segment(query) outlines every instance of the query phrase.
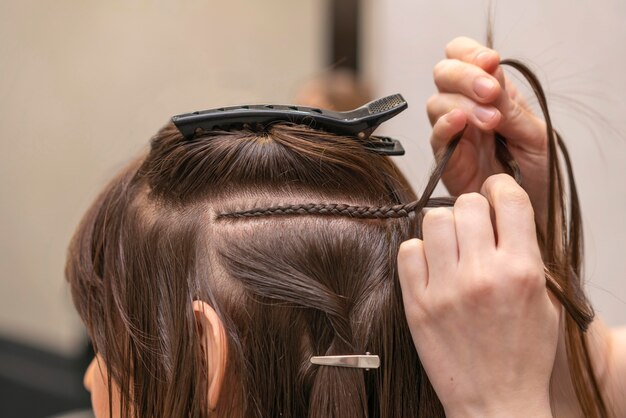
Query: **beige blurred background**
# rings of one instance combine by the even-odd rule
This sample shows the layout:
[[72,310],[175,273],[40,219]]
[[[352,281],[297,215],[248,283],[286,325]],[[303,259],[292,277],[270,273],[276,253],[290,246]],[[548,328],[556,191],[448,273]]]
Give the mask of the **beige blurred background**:
[[[290,102],[300,83],[329,68],[326,52],[328,44],[325,0],[148,1],[0,0],[0,336],[70,356],[86,343],[82,327],[75,314],[63,276],[66,247],[78,220],[102,186],[130,157],[144,149],[150,137],[174,114],[230,104],[262,102]],[[625,115],[626,3],[619,1],[582,2],[567,0],[528,0],[523,2],[499,1],[496,8],[496,46],[503,56],[521,58],[535,67],[549,91],[557,126],[569,143],[580,188],[586,232],[589,289],[599,312],[612,325],[626,322],[626,257],[625,250],[626,172]],[[433,93],[432,68],[443,56],[444,44],[459,34],[484,39],[488,3],[482,1],[362,0],[361,5],[360,65],[376,96],[400,92],[408,99],[411,109],[386,125],[385,132],[400,137],[409,153],[398,161],[420,191],[432,162],[428,141],[429,127],[424,109],[427,98]]]
[[3,119],[0,128],[0,189],[3,197],[0,206],[0,334],[69,354],[83,346],[83,329],[75,314],[63,276],[66,247],[78,220],[104,184],[129,158],[145,148],[150,137],[174,114],[241,102],[288,101],[297,85],[323,67],[322,3],[316,0],[296,1],[271,0],[255,1],[98,1],[69,0],[45,1],[0,1],[0,113]]

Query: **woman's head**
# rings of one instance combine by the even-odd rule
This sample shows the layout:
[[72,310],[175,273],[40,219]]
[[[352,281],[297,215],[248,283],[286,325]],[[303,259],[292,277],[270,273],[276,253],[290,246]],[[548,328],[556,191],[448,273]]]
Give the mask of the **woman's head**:
[[[235,218],[223,214],[258,207],[303,203],[340,203],[358,206],[398,205],[416,199],[407,182],[388,159],[363,148],[354,138],[340,137],[297,125],[277,124],[262,128],[217,132],[188,142],[170,123],[153,138],[150,153],[131,164],[111,182],[87,213],[72,242],[66,269],[76,306],[86,323],[98,355],[100,367],[91,367],[91,375],[120,390],[122,407],[141,416],[207,416],[212,408],[217,416],[366,416],[416,416],[440,410],[415,353],[404,317],[395,269],[396,253],[400,242],[414,235],[420,216],[395,219],[355,219],[325,215]],[[379,370],[344,369],[310,364],[312,355],[363,354],[368,351],[381,357]],[[405,388],[408,381],[417,383],[410,392]]]
[[[112,414],[144,417],[163,416],[342,417],[389,416],[444,417],[443,409],[418,360],[406,323],[395,266],[397,251],[402,240],[420,235],[421,208],[452,204],[455,198],[429,198],[463,133],[452,140],[433,171],[422,196],[417,200],[404,178],[387,158],[366,149],[356,138],[333,135],[299,125],[282,123],[261,127],[246,127],[231,131],[212,131],[189,141],[170,123],[153,138],[150,153],[132,162],[106,188],[86,214],[70,246],[66,271],[77,309],[88,327],[99,360],[100,386],[108,391],[108,408]],[[579,403],[587,416],[603,416],[604,406],[590,362],[583,332],[593,317],[580,280],[582,249],[580,214],[574,180],[565,145],[552,128],[545,97],[537,78],[520,61],[502,61],[522,72],[537,95],[546,119],[549,152],[548,229],[540,238],[548,287],[566,309],[565,330],[569,364]],[[362,354],[368,352],[380,356],[381,368],[369,371],[312,365],[311,356]],[[506,139],[497,133],[496,156],[504,169],[521,181],[518,168],[507,149]],[[563,154],[569,186],[569,198],[564,196],[557,146]]]

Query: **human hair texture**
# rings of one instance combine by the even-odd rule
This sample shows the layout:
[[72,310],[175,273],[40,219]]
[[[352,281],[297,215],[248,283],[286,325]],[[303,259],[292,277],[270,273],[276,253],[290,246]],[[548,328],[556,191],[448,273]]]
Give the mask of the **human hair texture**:
[[[226,380],[215,416],[288,417],[431,416],[443,412],[417,358],[405,320],[395,264],[399,243],[415,234],[413,218],[369,220],[318,216],[216,221],[217,214],[260,204],[270,205],[298,201],[340,201],[355,205],[379,206],[411,202],[416,197],[390,160],[364,149],[355,139],[319,132],[307,127],[285,124],[228,132],[214,132],[196,141],[186,141],[171,123],[154,136],[149,154],[133,162],[106,188],[86,215],[70,245],[67,272],[76,305],[89,330],[96,351],[102,355],[122,393],[122,416],[207,416],[206,382],[191,305],[194,299],[206,300],[216,311],[227,329],[229,350]],[[368,352],[380,355],[381,369],[367,371],[314,366],[308,361],[312,355],[354,354]],[[415,397],[405,397],[406,382],[415,382]]]
[[[396,266],[397,252],[401,242],[420,235],[424,207],[453,205],[454,197],[434,198],[430,197],[461,135],[454,139],[438,160],[423,194],[418,198],[390,159],[366,150],[357,138],[340,136],[289,123],[245,127],[230,131],[214,131],[187,141],[170,122],[152,138],[150,151],[127,166],[103,191],[85,215],[70,245],[66,271],[76,306],[87,327],[96,352],[102,355],[110,373],[107,377],[121,388],[121,417],[444,417],[444,412],[414,349],[404,313]],[[566,330],[570,368],[584,416],[607,416],[586,349],[584,331],[594,316],[581,284],[582,239],[580,213],[573,175],[564,144],[552,128],[544,94],[534,74],[520,62],[509,60],[502,62],[521,71],[536,91],[547,121],[550,159],[550,207],[548,229],[540,238],[548,286],[566,309]],[[229,346],[226,377],[216,410],[208,410],[206,370],[191,305],[195,299],[209,302],[225,326]],[[364,354],[368,352],[381,356],[381,368],[369,371],[312,365],[309,360],[314,355]],[[504,169],[523,181],[506,147],[506,138],[498,136],[498,156]],[[569,184],[569,199],[565,199],[557,149],[562,150]]]

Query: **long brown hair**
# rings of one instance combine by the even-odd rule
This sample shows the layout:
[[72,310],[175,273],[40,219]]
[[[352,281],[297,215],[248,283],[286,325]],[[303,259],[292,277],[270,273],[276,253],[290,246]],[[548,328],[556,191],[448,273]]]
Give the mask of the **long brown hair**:
[[[461,135],[442,154],[419,200],[390,159],[365,150],[357,140],[286,123],[210,132],[196,140],[186,141],[171,122],[152,139],[150,151],[124,169],[99,196],[82,221],[70,245],[66,271],[76,306],[85,322],[97,353],[101,354],[121,392],[120,416],[146,417],[221,417],[444,417],[444,411],[416,355],[404,314],[395,261],[400,242],[421,234],[422,208],[454,204],[454,198],[430,197]],[[550,218],[552,222],[541,240],[549,287],[567,309],[566,331],[570,367],[581,407],[586,416],[606,416],[585,344],[584,331],[594,316],[580,283],[581,241],[580,216],[574,182],[568,158],[569,202],[564,197],[557,147],[566,150],[552,129],[545,106],[550,148]],[[216,411],[208,411],[206,393],[207,378],[191,305],[196,298],[207,302],[215,309],[227,331],[229,350],[226,381]],[[367,352],[380,355],[381,368],[368,371],[311,365],[309,358],[315,355],[358,354]],[[504,169],[521,178],[506,148],[506,139],[498,135],[498,155]],[[529,78],[542,104],[546,98],[532,74],[522,63],[507,61]]]

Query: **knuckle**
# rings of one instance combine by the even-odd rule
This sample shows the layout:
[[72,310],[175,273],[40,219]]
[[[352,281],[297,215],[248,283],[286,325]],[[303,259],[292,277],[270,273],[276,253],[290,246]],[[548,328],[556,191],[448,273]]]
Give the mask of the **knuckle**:
[[444,208],[433,208],[435,209],[428,210],[424,216],[423,222],[424,226],[435,227],[452,222],[453,222],[453,215],[448,209]]
[[398,253],[398,259],[404,260],[413,256],[416,252],[420,250],[421,243],[418,239],[414,238],[407,241],[402,242],[399,248]]
[[432,123],[433,116],[434,118],[436,114],[436,109],[437,103],[439,99],[439,94],[432,94],[434,95],[430,96],[426,103],[426,107],[427,111]]
[[456,59],[450,59],[444,73],[441,77],[445,78],[450,87],[453,88],[459,89],[461,84],[467,79],[468,75],[468,68],[460,61]]
[[432,298],[430,302],[429,312],[434,318],[439,318],[447,314],[453,310],[456,306],[457,302],[453,296],[447,293],[444,293]]
[[488,189],[496,189],[502,185],[503,184],[509,183],[510,181],[514,181],[510,175],[503,173],[497,173],[499,174],[494,174],[488,177],[485,183]]
[[486,198],[480,194],[475,192],[470,193],[462,194],[457,199],[454,206],[455,210],[459,209],[463,210],[466,209],[481,208],[490,206]]
[[503,203],[515,206],[528,206],[530,209],[530,200],[528,195],[521,187],[512,185],[509,184],[500,188],[497,193],[497,198],[499,198]]
[[465,82],[471,74],[470,69],[459,60],[450,58],[438,62],[433,69],[433,74],[435,85],[440,89],[453,90],[459,90],[461,85]]
[[450,56],[452,53],[454,48],[457,43],[459,38],[455,38],[446,44],[444,51],[446,56]]
[[519,185],[515,181],[512,177],[507,174],[501,174],[496,174],[491,176],[485,181],[484,186],[486,190],[490,191],[493,198],[505,204],[517,205],[522,206],[526,205],[530,207],[530,198],[524,189]]
[[465,297],[468,301],[476,303],[492,298],[498,287],[496,281],[491,277],[487,275],[479,275],[474,277],[468,281],[468,285],[464,288]]
[[509,264],[510,279],[509,280],[516,289],[521,290],[531,291],[543,288],[545,285],[545,278],[541,266],[537,263],[531,260],[519,260],[517,263]]
[[[441,116],[438,112],[436,108],[432,107],[433,108],[427,108],[427,113],[431,127],[435,128]],[[434,136],[436,135],[431,135],[431,140]]]
[[446,56],[450,56],[454,51],[457,48],[461,45],[466,45],[470,44],[476,41],[474,41],[470,38],[464,36],[460,36],[453,39],[445,45],[445,52]]
[[433,71],[433,77],[436,83],[442,76],[445,72],[445,69],[447,65],[447,60],[441,60],[434,66]]

